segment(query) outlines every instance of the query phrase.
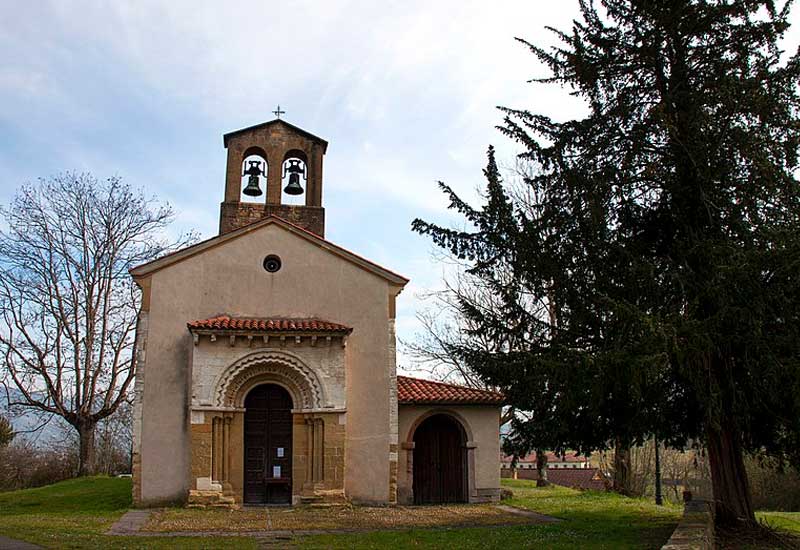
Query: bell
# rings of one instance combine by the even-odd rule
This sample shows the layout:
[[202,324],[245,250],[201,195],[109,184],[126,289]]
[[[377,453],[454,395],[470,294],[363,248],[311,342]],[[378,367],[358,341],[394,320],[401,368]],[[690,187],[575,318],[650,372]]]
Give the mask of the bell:
[[299,177],[298,173],[291,173],[289,177],[289,181],[285,188],[284,187],[284,192],[290,195],[299,195],[303,193],[303,189],[299,182]]
[[249,166],[243,175],[249,175],[248,183],[243,192],[246,195],[254,197],[262,195],[263,193],[259,185],[259,176],[262,175],[261,165],[261,161],[249,161]]
[[249,196],[256,197],[262,195],[262,191],[259,186],[259,180],[258,176],[252,175],[248,179],[248,183],[243,192],[244,194]]
[[288,183],[284,189],[284,192],[290,195],[299,195],[304,192],[302,187],[300,184],[300,174],[304,174],[304,168],[299,165],[299,160],[289,160],[289,166],[285,168],[285,173],[289,173],[289,179]]

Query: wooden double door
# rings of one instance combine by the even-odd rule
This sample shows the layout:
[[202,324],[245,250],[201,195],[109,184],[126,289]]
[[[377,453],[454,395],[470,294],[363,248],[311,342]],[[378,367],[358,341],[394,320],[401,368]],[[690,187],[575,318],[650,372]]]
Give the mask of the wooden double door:
[[415,504],[435,504],[467,501],[467,485],[466,442],[462,427],[450,415],[436,414],[423,421],[414,433],[413,468],[413,492]]
[[253,388],[248,394],[245,400],[244,437],[244,503],[250,505],[281,504],[291,504],[292,490],[292,399],[288,392],[281,386],[274,384],[264,384]]

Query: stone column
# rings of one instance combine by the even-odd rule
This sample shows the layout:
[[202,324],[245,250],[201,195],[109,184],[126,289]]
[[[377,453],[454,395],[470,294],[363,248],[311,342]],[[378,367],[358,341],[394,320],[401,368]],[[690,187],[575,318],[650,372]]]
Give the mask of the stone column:
[[467,454],[466,458],[467,474],[468,478],[467,491],[468,502],[479,502],[477,489],[475,483],[475,451],[478,445],[473,441],[466,441],[465,448]]
[[223,483],[228,483],[230,480],[230,451],[231,447],[230,442],[230,429],[232,418],[228,416],[222,419],[223,423],[223,440],[222,449],[223,453],[222,457],[223,467],[223,474],[222,479]]
[[313,483],[322,482],[324,479],[324,421],[320,418],[316,418],[313,422],[314,439],[313,458]]
[[305,421],[307,441],[306,460],[306,469],[305,484],[310,486],[313,481],[313,467],[314,445],[314,430],[313,419],[306,417]]
[[283,151],[279,151],[272,149],[268,151],[268,165],[266,191],[266,204],[271,205],[281,205],[282,191],[281,186],[282,182],[283,160]]
[[221,470],[220,465],[220,433],[219,418],[215,415],[212,419],[212,458],[211,462],[212,466],[211,477],[213,482],[219,482]]

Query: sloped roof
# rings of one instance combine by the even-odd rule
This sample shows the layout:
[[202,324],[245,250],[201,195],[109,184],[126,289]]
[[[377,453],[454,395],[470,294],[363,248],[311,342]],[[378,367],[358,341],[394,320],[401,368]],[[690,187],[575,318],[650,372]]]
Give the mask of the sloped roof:
[[280,123],[288,127],[294,131],[306,137],[323,145],[323,154],[327,151],[328,142],[325,140],[303,129],[289,123],[284,120],[276,118],[272,120],[248,127],[229,132],[223,135],[223,144],[227,149],[229,137],[250,132],[261,128]]
[[[568,451],[563,456],[547,450],[546,454],[548,463],[556,462],[577,463],[589,461],[588,457],[580,455],[573,451]],[[535,451],[525,456],[518,458],[517,463],[535,463],[537,459]],[[511,463],[514,457],[507,455],[501,455],[501,462]]]
[[353,329],[344,325],[314,318],[251,318],[231,317],[227,315],[221,315],[212,318],[192,321],[186,324],[190,330],[244,331],[257,332],[306,332],[329,333],[350,333]]
[[402,285],[408,283],[409,279],[387,269],[325,239],[305,229],[274,215],[271,215],[227,233],[216,236],[196,244],[161,257],[157,259],[130,269],[130,273],[135,278],[147,275],[176,263],[194,256],[214,247],[235,239],[270,224],[275,224],[344,259],[395,284]]
[[398,403],[403,404],[464,404],[501,405],[504,399],[503,395],[493,391],[476,389],[457,385],[397,375]]

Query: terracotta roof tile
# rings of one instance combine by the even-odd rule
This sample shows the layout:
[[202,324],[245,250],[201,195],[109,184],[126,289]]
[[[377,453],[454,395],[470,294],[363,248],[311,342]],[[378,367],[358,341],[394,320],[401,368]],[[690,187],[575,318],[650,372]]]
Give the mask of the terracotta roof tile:
[[398,400],[400,404],[474,404],[501,405],[503,401],[503,395],[497,392],[477,389],[445,383],[397,375]]
[[290,318],[237,318],[224,315],[211,318],[192,321],[186,324],[190,330],[220,330],[270,332],[307,332],[340,333],[350,333],[352,328],[336,323],[313,318],[296,319]]
[[[546,452],[548,463],[558,462],[575,463],[586,462],[590,460],[587,456],[580,455],[573,451],[568,451],[562,456],[550,451]],[[525,456],[518,458],[517,463],[535,463],[537,459],[535,451]],[[501,455],[501,462],[510,463],[513,461],[513,456],[507,455]]]

